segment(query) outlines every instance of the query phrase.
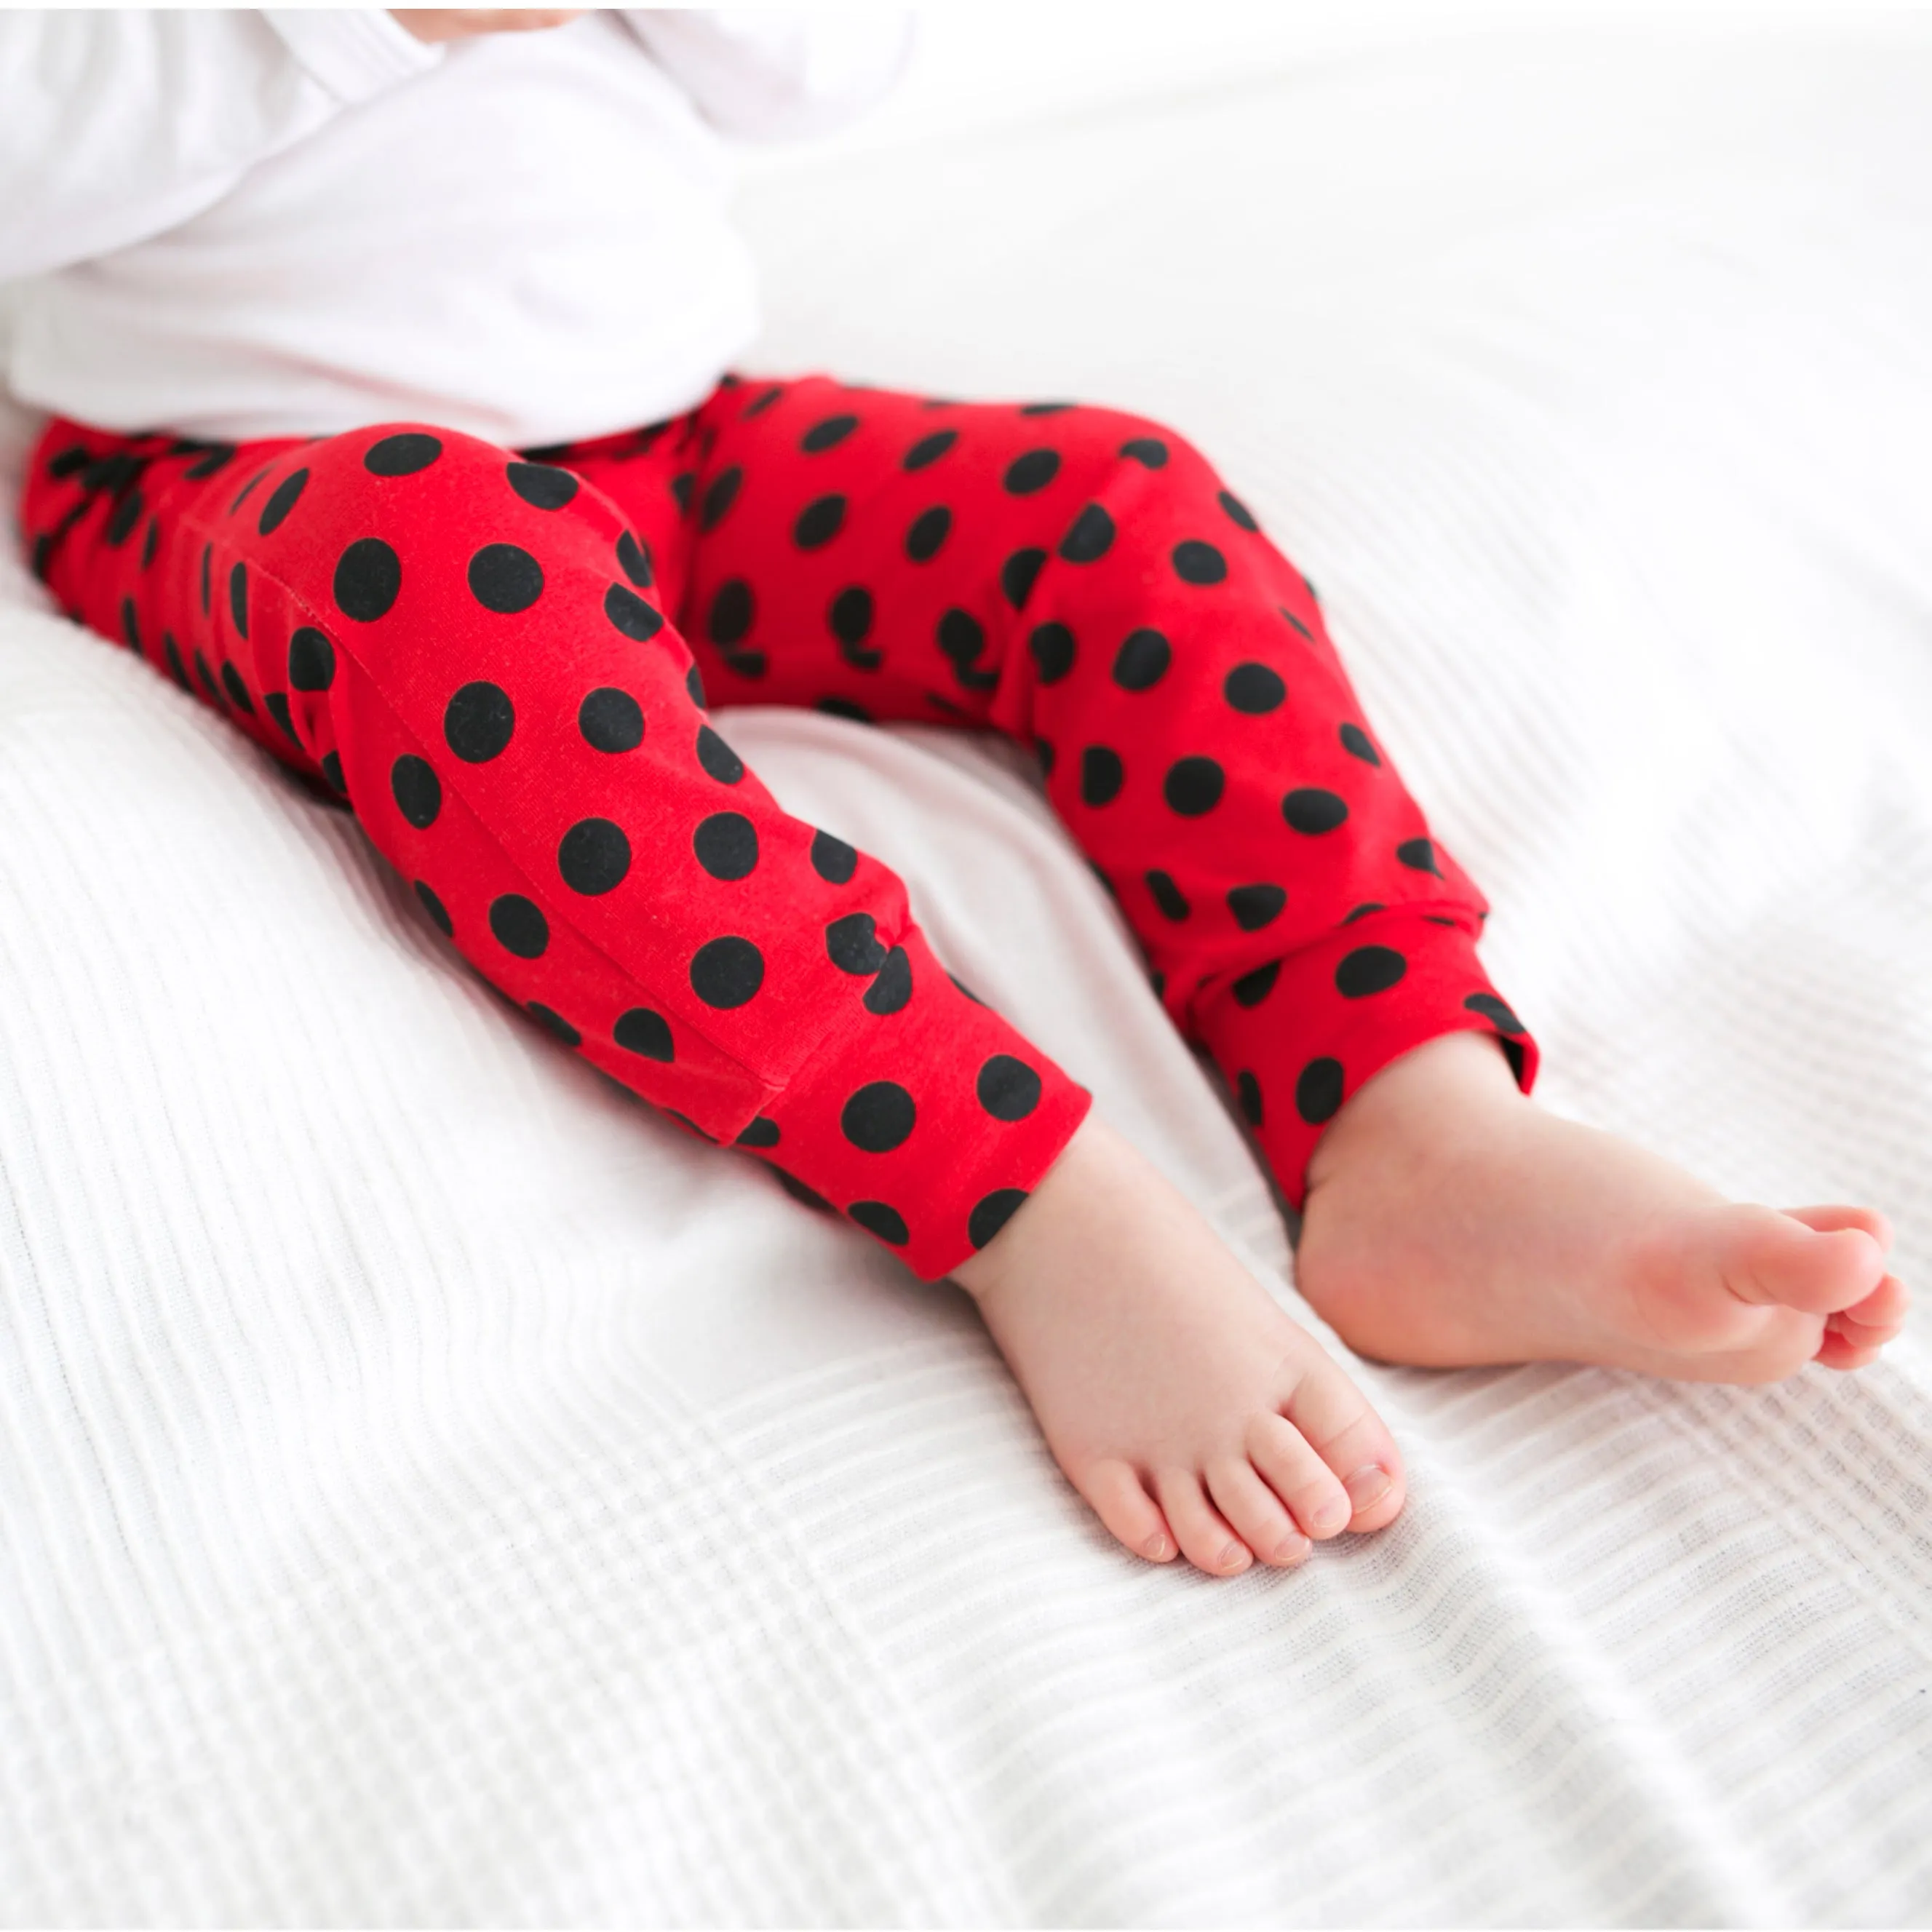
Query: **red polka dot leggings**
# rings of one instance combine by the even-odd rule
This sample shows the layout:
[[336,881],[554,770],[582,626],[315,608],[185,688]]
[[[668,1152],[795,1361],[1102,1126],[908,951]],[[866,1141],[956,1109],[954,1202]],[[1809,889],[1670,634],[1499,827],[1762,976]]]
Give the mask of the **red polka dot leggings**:
[[72,614],[136,652],[352,809],[432,920],[481,973],[562,1042],[704,1137],[751,1150],[934,1279],[992,1238],[1063,1149],[1089,1102],[1068,1075],[945,973],[886,867],[784,812],[733,751],[705,708],[753,701],[810,705],[845,716],[996,726],[1035,749],[1052,801],[1140,936],[1169,1013],[1220,1065],[1292,1202],[1320,1130],[1354,1089],[1398,1054],[1456,1029],[1496,1034],[1527,1087],[1536,1049],[1477,962],[1481,897],[1436,843],[1364,720],[1309,588],[1194,448],[1157,424],[1100,407],[963,404],[836,384],[730,379],[686,416],[592,442],[521,454],[412,423],[238,447],[53,424],[36,455],[23,512],[36,569]]

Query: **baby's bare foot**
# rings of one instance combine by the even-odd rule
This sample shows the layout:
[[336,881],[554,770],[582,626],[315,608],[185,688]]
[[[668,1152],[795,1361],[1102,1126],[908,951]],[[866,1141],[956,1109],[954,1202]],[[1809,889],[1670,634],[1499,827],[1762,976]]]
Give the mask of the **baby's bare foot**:
[[1033,1406],[1058,1464],[1112,1533],[1132,1552],[1160,1562],[1180,1553],[1204,1572],[1225,1576],[1244,1571],[1255,1558],[1280,1567],[1302,1561],[1316,1539],[1383,1527],[1403,1505],[1402,1466],[1390,1435],[1360,1393],[1312,1336],[1283,1312],[1185,1200],[1120,1137],[1090,1116],[1026,1204],[988,1246],[957,1270]]
[[1900,1330],[1909,1297],[1885,1265],[1892,1233],[1884,1216],[1868,1208],[1836,1206],[1789,1210],[1731,1203],[1664,1160],[1612,1136],[1550,1115],[1520,1096],[1492,1040],[1461,1033],[1434,1041],[1395,1061],[1353,1096],[1324,1136],[1312,1160],[1296,1270],[1302,1293],[1360,1353],[1397,1363],[1450,1366],[1554,1358],[1621,1366],[1678,1379],[1761,1384],[1789,1376],[1813,1358],[1837,1370],[1863,1366]]

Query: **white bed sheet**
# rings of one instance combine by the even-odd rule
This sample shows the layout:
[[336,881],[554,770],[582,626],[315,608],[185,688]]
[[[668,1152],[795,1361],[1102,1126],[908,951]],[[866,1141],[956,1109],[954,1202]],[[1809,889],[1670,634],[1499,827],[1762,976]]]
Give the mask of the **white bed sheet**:
[[[1394,1529],[1227,1586],[1118,1556],[1063,1484],[965,1304],[661,1124],[506,1011],[440,944],[359,836],[128,657],[35,611],[17,582],[0,617],[0,1913],[8,1922],[1876,1924],[1932,1922],[1932,1363],[1922,1323],[1878,1370],[1733,1392],[1554,1366],[1468,1374],[1359,1370],[1406,1446],[1414,1500]],[[1758,1198],[1876,1198],[1897,1216],[1902,1266],[1932,1283],[1932,49],[1902,25],[1846,34],[1510,32],[1323,62],[1166,103],[759,176],[744,204],[771,291],[763,364],[956,392],[1101,398],[1184,425],[1316,580],[1384,740],[1496,904],[1488,956],[1546,1045],[1550,1105],[1650,1140]],[[726,728],[790,803],[898,863],[942,952],[1074,1070],[1289,1296],[1286,1244],[1240,1136],[1160,1016],[1107,901],[1000,751],[949,734],[746,711]]]

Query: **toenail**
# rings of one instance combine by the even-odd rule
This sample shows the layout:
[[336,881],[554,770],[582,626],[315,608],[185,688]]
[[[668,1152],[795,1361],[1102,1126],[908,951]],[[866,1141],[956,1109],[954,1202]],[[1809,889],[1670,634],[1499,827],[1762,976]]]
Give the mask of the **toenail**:
[[1218,1567],[1225,1572],[1244,1568],[1250,1559],[1250,1553],[1244,1546],[1237,1543],[1232,1543],[1224,1549],[1218,1561]]
[[1172,1552],[1172,1546],[1165,1534],[1157,1533],[1146,1540],[1142,1547],[1144,1554],[1152,1561],[1165,1561]]
[[1344,1485],[1353,1505],[1354,1512],[1358,1514],[1370,1508],[1387,1496],[1393,1486],[1393,1478],[1380,1465],[1372,1464],[1358,1469],[1344,1480]]
[[1332,1498],[1311,1512],[1310,1520],[1317,1529],[1339,1529],[1350,1519],[1358,1505],[1345,1498]]
[[1286,1539],[1276,1548],[1273,1559],[1280,1564],[1294,1564],[1305,1560],[1312,1551],[1312,1542],[1304,1536],[1295,1535]]

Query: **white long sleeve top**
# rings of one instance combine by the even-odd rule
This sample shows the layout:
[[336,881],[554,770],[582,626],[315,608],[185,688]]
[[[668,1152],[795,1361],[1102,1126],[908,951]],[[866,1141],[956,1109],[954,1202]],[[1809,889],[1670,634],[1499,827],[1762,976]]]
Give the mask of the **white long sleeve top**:
[[757,332],[753,265],[727,218],[730,139],[782,140],[834,126],[884,92],[904,62],[910,31],[901,16],[656,10],[590,14],[561,28],[422,46],[381,9],[319,11],[0,12],[0,274],[14,316],[6,380],[21,402],[126,432],[160,428],[214,439],[329,433],[380,420],[423,418],[520,447],[568,440],[664,418],[700,400]]

